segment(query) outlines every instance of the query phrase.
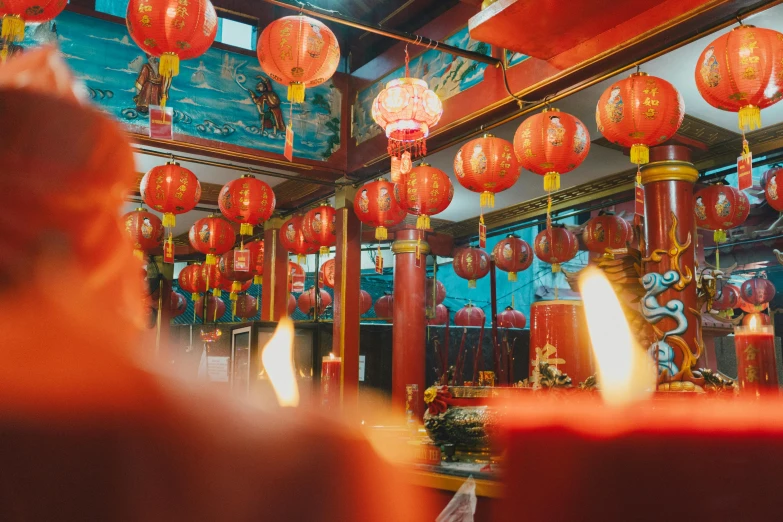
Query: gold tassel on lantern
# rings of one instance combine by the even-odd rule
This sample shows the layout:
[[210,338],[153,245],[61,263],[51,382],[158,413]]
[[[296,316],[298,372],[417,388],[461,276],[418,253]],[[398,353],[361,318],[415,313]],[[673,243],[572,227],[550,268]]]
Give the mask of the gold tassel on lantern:
[[330,247],[326,246],[321,246],[319,249],[319,254],[322,255],[328,255],[330,252]]
[[420,214],[417,219],[416,228],[420,230],[425,230],[430,229],[431,225],[429,216],[425,214]]
[[517,281],[517,273],[515,272],[509,272],[508,275],[508,281],[515,282]]
[[472,279],[468,281],[468,288],[476,288],[476,280]]
[[192,293],[191,296],[192,301],[196,302],[197,301],[200,299],[200,294],[198,293]]
[[760,110],[757,106],[751,105],[746,105],[748,106],[741,107],[738,113],[739,127],[743,132],[761,128],[761,117]]
[[229,297],[231,301],[236,301],[238,292],[240,292],[242,288],[242,284],[238,281],[233,281],[232,283],[230,296]]
[[[481,193],[480,198],[480,207],[490,207],[494,208],[495,204],[495,197],[494,193],[487,191]],[[558,189],[559,187],[559,181],[558,183]]]
[[297,254],[297,262],[300,266],[301,265],[306,261],[306,255],[302,254]]
[[551,171],[546,173],[544,177],[544,190],[548,192],[556,191],[560,189],[560,176],[558,172]]
[[251,224],[247,223],[242,223],[240,226],[240,235],[245,236],[243,235],[247,235],[249,236],[253,234],[253,227]]
[[376,228],[375,233],[375,238],[380,241],[382,240],[386,240],[388,237],[387,232],[387,228],[382,226],[380,226]]
[[553,273],[557,273],[561,272],[561,264],[559,263],[553,263],[551,269]]
[[305,96],[305,84],[298,82],[292,82],[289,86],[288,90],[288,94],[287,99],[292,103],[303,103]]
[[256,275],[253,280],[253,284],[257,285],[261,285],[263,281],[263,276],[261,275]]
[[647,145],[639,144],[635,144],[631,146],[630,154],[630,158],[632,163],[639,165],[645,164],[649,163],[649,149]]
[[215,289],[212,289],[212,294],[214,297],[218,297],[218,298],[222,296],[222,292],[221,289],[217,288],[213,288]]
[[[164,85],[170,85],[171,79],[179,74],[179,57],[175,53],[169,52],[164,52],[159,59],[159,74],[164,80]],[[168,89],[164,88],[161,95],[160,107],[165,110]]]
[[217,261],[217,256],[213,254],[207,254],[206,257],[206,264],[209,265],[215,265]]
[[163,213],[162,225],[167,228],[172,228],[177,225],[176,224],[176,218],[175,214],[166,212],[168,213]]
[[135,257],[140,260],[144,260],[145,256],[145,254],[143,250],[138,249],[134,249],[133,251],[134,257]]
[[25,23],[18,15],[5,15],[2,20],[2,28],[0,36],[4,41],[3,49],[0,54],[0,58],[4,61],[7,59],[9,45],[14,42],[22,42],[24,38]]

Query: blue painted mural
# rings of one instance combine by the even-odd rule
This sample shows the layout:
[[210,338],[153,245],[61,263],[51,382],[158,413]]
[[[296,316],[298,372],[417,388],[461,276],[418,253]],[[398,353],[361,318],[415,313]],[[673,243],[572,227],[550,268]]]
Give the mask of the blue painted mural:
[[[410,76],[425,80],[433,91],[443,100],[447,99],[483,81],[486,64],[481,63],[433,50],[429,50],[410,61]],[[382,129],[373,121],[371,113],[372,102],[388,81],[405,76],[403,66],[358,93],[354,106],[352,134],[358,144],[382,133]],[[488,44],[471,39],[467,26],[445,40],[447,44],[487,55],[491,55],[491,49]]]
[[[284,147],[285,126],[290,116],[295,131],[294,156],[314,160],[326,160],[340,147],[340,124],[342,93],[331,81],[317,87],[308,89],[305,104],[291,106],[285,99],[287,89],[273,82],[263,73],[254,57],[212,48],[198,59],[183,62],[170,90],[168,105],[174,109],[174,133],[282,154]],[[133,131],[146,134],[148,130],[147,106],[161,88],[156,58],[148,58],[131,40],[124,25],[64,11],[53,23],[39,25],[26,33],[24,47],[56,42],[76,75],[84,84],[97,105],[124,123]]]
[[520,63],[529,58],[530,57],[522,53],[514,52],[509,50],[505,50],[505,55],[507,67],[512,67]]

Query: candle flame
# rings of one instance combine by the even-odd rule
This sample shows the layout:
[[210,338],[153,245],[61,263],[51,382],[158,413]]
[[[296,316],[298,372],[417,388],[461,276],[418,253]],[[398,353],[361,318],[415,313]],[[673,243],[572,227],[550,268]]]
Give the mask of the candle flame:
[[580,285],[588,327],[599,372],[599,387],[605,402],[619,405],[626,404],[644,396],[654,385],[654,373],[644,352],[636,346],[621,305],[609,282],[599,268],[587,267],[580,278]]
[[294,331],[292,320],[283,317],[279,322],[274,334],[262,351],[261,359],[269,379],[272,384],[280,406],[296,407],[299,403],[299,393],[294,369],[292,348]]
[[758,325],[758,318],[756,314],[751,314],[751,316],[748,325],[750,329],[756,329]]

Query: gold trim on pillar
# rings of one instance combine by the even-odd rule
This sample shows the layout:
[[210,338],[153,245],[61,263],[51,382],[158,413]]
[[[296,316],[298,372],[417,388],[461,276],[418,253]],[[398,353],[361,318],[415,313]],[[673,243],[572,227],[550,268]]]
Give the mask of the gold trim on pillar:
[[395,240],[392,244],[391,249],[394,254],[415,253],[418,244],[421,255],[426,255],[430,253],[430,248],[427,242],[422,240],[421,242],[414,239],[408,239],[404,240]]
[[[346,185],[335,190],[335,209],[348,208],[353,208],[354,200],[357,190],[357,189],[350,185]],[[338,183],[352,181],[344,177],[337,180]]]
[[340,250],[340,255],[342,256],[340,278],[341,276],[340,287],[341,291],[340,300],[340,352],[339,356],[343,366],[340,375],[340,403],[342,406],[344,399],[344,388],[345,366],[346,362],[345,357],[345,342],[346,320],[346,315],[345,311],[346,301],[347,257],[348,228],[349,210],[344,206],[338,210],[342,213],[342,240],[339,246]]
[[645,185],[653,182],[664,181],[685,181],[690,183],[694,183],[699,179],[699,174],[693,164],[689,162],[674,160],[665,161],[650,163],[641,167],[642,184]]
[[[264,283],[268,290],[270,295],[269,306],[269,313],[266,320],[274,321],[275,297],[275,291],[276,279],[275,275],[276,271],[276,253],[279,237],[278,233],[274,233],[274,239],[271,245],[264,245],[265,249],[270,248],[269,254],[271,254],[271,274],[265,274]],[[279,217],[274,217],[264,223],[264,231],[271,230],[279,231],[283,223],[283,219]]]

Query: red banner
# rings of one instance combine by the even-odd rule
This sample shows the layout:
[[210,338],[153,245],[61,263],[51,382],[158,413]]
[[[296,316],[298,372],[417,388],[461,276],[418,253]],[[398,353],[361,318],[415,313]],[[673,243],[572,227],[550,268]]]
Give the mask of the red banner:
[[173,139],[173,110],[170,106],[162,109],[158,106],[149,106],[149,137],[153,138],[171,140]]
[[739,157],[737,161],[738,185],[739,190],[744,190],[752,186],[752,153],[748,152],[748,154]]
[[375,272],[379,274],[383,274],[383,263],[384,265],[383,257],[379,251],[375,259]]
[[240,271],[245,272],[249,271],[250,259],[250,250],[234,250],[234,271]]
[[174,263],[174,250],[173,241],[169,237],[164,243],[164,263]]
[[483,249],[486,248],[486,226],[483,221],[483,218],[479,225],[479,247]]
[[294,132],[290,122],[286,129],[285,142],[284,155],[289,161],[293,161]]
[[640,216],[640,217],[644,215],[644,190],[643,185],[637,184],[635,188],[635,215]]

